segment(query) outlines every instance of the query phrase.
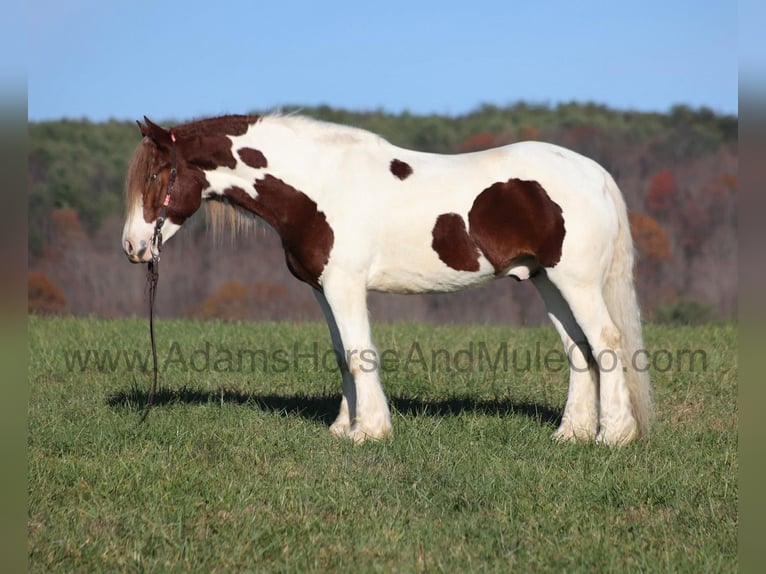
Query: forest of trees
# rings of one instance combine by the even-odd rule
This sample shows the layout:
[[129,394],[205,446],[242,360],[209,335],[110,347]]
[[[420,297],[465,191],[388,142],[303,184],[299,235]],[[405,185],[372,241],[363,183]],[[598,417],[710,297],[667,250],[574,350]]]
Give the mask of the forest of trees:
[[[575,150],[598,161],[613,174],[626,197],[639,258],[636,273],[643,310],[648,319],[690,321],[734,318],[737,304],[737,118],[677,105],[666,114],[617,111],[599,105],[570,103],[553,107],[520,103],[506,107],[486,105],[467,115],[453,117],[344,111],[325,107],[300,109],[303,115],[369,129],[400,146],[441,153],[473,151],[528,139],[553,142]],[[120,247],[123,211],[123,182],[128,161],[140,138],[135,122],[64,121],[29,123],[28,187],[29,191],[29,308],[31,312],[105,316],[143,315],[146,301],[144,268],[129,264]],[[205,231],[204,215],[195,216],[164,249],[158,303],[161,315],[250,320],[315,319],[321,317],[309,287],[294,280],[286,269],[278,239],[264,229],[248,237],[215,243]],[[501,322],[530,325],[544,319],[544,309],[530,284],[508,281],[457,294],[418,296],[371,295],[371,310],[376,319],[433,322]],[[173,119],[151,118],[169,126]]]

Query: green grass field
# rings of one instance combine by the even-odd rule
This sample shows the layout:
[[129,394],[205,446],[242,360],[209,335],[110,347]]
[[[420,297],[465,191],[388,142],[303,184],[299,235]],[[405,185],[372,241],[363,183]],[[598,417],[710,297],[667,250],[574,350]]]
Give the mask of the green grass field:
[[383,383],[391,402],[395,434],[391,440],[357,445],[331,438],[327,429],[339,405],[340,387],[325,325],[262,324],[162,321],[157,324],[161,388],[155,408],[143,426],[137,424],[150,384],[148,327],[144,320],[29,319],[29,565],[32,572],[441,571],[733,572],[737,570],[737,335],[734,326],[645,328],[658,414],[650,440],[615,449],[590,444],[560,445],[550,441],[566,398],[567,373],[557,358],[558,339],[552,328],[380,325],[374,329],[379,350],[384,352]]

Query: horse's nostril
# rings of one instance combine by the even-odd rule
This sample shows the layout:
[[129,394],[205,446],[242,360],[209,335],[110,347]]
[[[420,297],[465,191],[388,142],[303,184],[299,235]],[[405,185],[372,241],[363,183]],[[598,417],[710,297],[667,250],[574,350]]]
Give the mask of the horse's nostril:
[[124,248],[126,252],[128,255],[132,255],[134,252],[134,248],[132,242],[128,239],[125,240]]

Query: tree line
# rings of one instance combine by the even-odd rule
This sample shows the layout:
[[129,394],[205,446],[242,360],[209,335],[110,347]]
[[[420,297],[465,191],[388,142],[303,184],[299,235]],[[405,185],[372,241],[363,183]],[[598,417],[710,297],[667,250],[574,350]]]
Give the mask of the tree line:
[[[666,113],[622,111],[595,104],[570,103],[553,106],[519,103],[509,106],[484,105],[462,116],[391,114],[383,111],[357,112],[328,107],[284,108],[283,113],[295,111],[319,119],[353,125],[378,133],[396,145],[429,152],[461,153],[532,139],[561,144],[596,160],[612,173],[626,196],[639,258],[636,277],[644,309],[649,318],[677,317],[733,318],[736,308],[736,217],[738,117],[678,105]],[[112,121],[97,124],[84,119],[30,123],[28,140],[30,311],[106,315],[139,314],[143,308],[139,276],[119,252],[124,180],[127,163],[140,137],[134,122]],[[183,252],[184,266],[164,272],[183,286],[183,296],[167,300],[167,315],[233,319],[316,318],[311,292],[296,284],[284,269],[276,240],[265,233],[233,245],[211,245],[201,218],[194,218],[176,249]],[[545,313],[528,287],[492,286],[454,296],[466,304],[436,296],[373,298],[372,307],[381,319],[534,322],[540,321]],[[180,120],[151,118],[168,126]]]

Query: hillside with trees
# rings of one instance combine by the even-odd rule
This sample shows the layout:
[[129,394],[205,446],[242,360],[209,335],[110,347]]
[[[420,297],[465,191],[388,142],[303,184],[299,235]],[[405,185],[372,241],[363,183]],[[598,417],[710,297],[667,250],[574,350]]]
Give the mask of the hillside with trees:
[[[613,174],[626,197],[639,259],[636,271],[640,298],[646,317],[658,320],[732,319],[737,306],[737,118],[679,105],[666,114],[617,111],[598,105],[572,103],[553,107],[520,103],[506,108],[486,105],[466,115],[454,117],[343,111],[325,107],[300,109],[303,115],[369,129],[398,145],[424,151],[451,153],[474,151],[523,140],[549,141],[570,148],[598,161]],[[29,193],[29,308],[31,312],[106,316],[145,314],[145,268],[129,264],[120,247],[125,169],[140,136],[134,122],[65,121],[29,123],[28,189]],[[250,320],[313,319],[321,317],[309,287],[294,280],[285,267],[278,239],[262,228],[247,237],[215,243],[206,230],[204,215],[199,214],[164,248],[158,302],[161,315]],[[371,310],[376,319],[433,322],[503,322],[528,325],[544,319],[544,309],[530,284],[506,281],[458,294],[419,296],[371,295]],[[170,126],[174,120],[151,118]]]

